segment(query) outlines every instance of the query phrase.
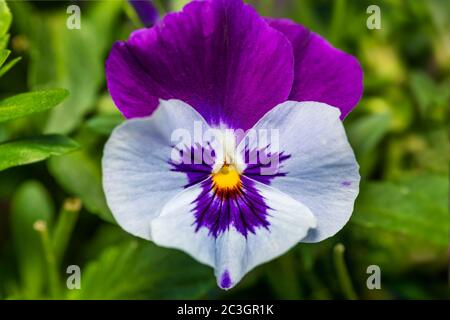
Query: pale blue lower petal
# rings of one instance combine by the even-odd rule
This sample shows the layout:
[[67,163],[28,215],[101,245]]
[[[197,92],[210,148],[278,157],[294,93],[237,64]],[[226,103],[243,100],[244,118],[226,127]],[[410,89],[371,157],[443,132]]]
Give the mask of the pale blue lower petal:
[[245,274],[257,266],[281,255],[304,238],[307,234],[308,230],[316,226],[316,219],[308,208],[289,196],[269,186],[255,181],[256,188],[269,207],[268,228],[257,228],[254,233],[248,233],[246,237],[231,225],[227,230],[216,237],[206,228],[202,228],[196,231],[195,220],[193,213],[193,201],[201,192],[200,186],[194,186],[187,189],[170,200],[162,210],[160,215],[153,220],[151,224],[153,241],[162,246],[180,249],[186,252],[201,262],[214,267],[218,285],[224,289],[228,289],[236,285]]

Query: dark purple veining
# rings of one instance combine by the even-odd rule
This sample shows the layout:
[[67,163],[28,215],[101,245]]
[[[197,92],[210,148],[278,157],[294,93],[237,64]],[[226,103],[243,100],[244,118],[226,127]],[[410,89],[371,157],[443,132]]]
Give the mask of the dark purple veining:
[[269,208],[255,186],[254,182],[244,176],[240,176],[242,184],[239,190],[222,194],[215,189],[211,179],[207,179],[201,183],[202,191],[195,201],[195,208],[194,208],[196,231],[200,230],[200,228],[205,227],[209,229],[212,236],[217,237],[222,233],[228,230],[232,225],[242,235],[247,236],[249,232],[254,233],[258,227],[263,227],[268,229],[269,225],[267,218]]
[[[270,185],[271,182],[275,177],[286,176],[287,172],[282,172],[282,163],[291,157],[291,155],[286,154],[283,152],[275,152],[272,154],[267,151],[268,147],[260,149],[254,149],[249,152],[247,149],[244,154],[246,164],[252,159],[257,159],[256,163],[249,163],[243,173],[246,176],[252,179],[265,184]],[[275,169],[270,167],[274,164],[268,163],[262,163],[261,158],[267,159],[270,158],[274,159],[278,158],[276,164]],[[269,173],[267,170],[262,174],[262,169],[270,169]]]
[[171,171],[182,172],[186,174],[188,179],[188,183],[183,187],[186,188],[192,186],[206,179],[211,174],[212,170],[212,164],[214,163],[215,153],[209,147],[205,148],[197,144],[189,148],[185,148],[184,150],[179,150],[181,156],[181,160],[176,163],[169,161],[172,167]]
[[[281,171],[282,163],[291,157],[283,152],[270,154],[267,147],[247,153],[246,162],[252,159],[256,159],[256,164],[248,164],[241,177],[240,184],[234,189],[223,190],[215,186],[211,177],[215,154],[211,150],[198,144],[180,151],[181,161],[176,163],[170,162],[173,171],[182,172],[187,175],[188,181],[184,188],[200,184],[201,192],[193,202],[194,206],[193,212],[195,217],[195,228],[196,232],[204,227],[208,229],[210,235],[217,237],[232,226],[245,237],[250,233],[255,233],[257,228],[262,227],[268,229],[270,224],[267,219],[269,207],[255,186],[255,181],[269,185],[274,177],[285,176],[286,172]],[[270,167],[271,163],[261,163],[261,159],[266,159],[270,158],[274,159],[278,157],[274,170],[271,174],[261,175],[261,169]]]

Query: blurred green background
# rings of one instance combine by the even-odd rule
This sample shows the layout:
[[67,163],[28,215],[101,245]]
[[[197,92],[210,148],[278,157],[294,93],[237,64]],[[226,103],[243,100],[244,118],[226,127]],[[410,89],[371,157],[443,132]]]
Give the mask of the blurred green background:
[[[229,291],[218,290],[212,271],[179,251],[161,248],[131,237],[113,223],[102,192],[100,162],[103,146],[112,129],[122,121],[105,88],[104,62],[113,41],[127,38],[132,30],[142,26],[127,1],[76,1],[81,8],[81,30],[68,30],[66,26],[68,1],[8,1],[13,23],[8,31],[11,16],[4,2],[0,1],[0,196],[0,299],[111,299],[206,298],[353,299],[416,299],[449,298],[448,273],[448,245],[449,229],[448,200],[450,73],[450,1],[345,1],[267,0],[251,1],[262,15],[291,18],[325,37],[334,45],[358,57],[364,69],[365,93],[358,106],[344,122],[348,135],[361,167],[362,183],[352,220],[336,236],[317,244],[299,244],[283,256],[250,272],[238,286]],[[80,265],[82,290],[66,290],[67,265]],[[373,3],[381,8],[381,30],[368,30],[366,8]],[[378,265],[381,270],[381,290],[369,290],[366,285],[369,265]],[[157,6],[163,12],[179,9],[187,1],[158,1]]]

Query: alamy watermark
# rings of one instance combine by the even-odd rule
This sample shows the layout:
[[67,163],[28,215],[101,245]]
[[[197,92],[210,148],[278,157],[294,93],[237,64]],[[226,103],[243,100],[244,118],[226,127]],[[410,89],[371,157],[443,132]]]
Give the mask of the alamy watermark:
[[375,30],[373,29],[379,30],[382,28],[381,23],[381,10],[379,6],[377,5],[371,5],[367,7],[366,12],[369,16],[366,21],[366,25],[369,30]]
[[66,21],[66,27],[70,30],[77,29],[77,30],[81,29],[81,10],[79,6],[77,5],[70,5],[69,7],[68,5],[66,12],[69,16]]
[[77,265],[69,265],[66,270],[66,272],[68,275],[66,282],[66,285],[69,290],[80,290],[81,288],[81,270],[79,266]]
[[173,164],[205,164],[215,168],[219,168],[226,164],[235,166],[239,169],[249,165],[257,165],[260,169],[260,175],[272,175],[278,172],[280,161],[280,135],[278,129],[250,129],[246,131],[239,129],[224,129],[210,128],[204,129],[202,121],[195,121],[192,130],[180,128],[173,131],[171,137],[172,149],[170,159]]
[[370,275],[367,279],[366,281],[366,285],[369,290],[372,290],[377,289],[377,290],[381,289],[381,270],[379,266],[377,265],[369,265],[366,270],[366,273]]

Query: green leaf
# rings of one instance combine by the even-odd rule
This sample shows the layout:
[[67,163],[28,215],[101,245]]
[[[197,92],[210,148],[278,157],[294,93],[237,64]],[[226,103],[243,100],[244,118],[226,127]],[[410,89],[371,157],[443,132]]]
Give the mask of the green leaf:
[[72,140],[64,136],[58,135],[44,135],[33,138],[29,138],[0,144],[0,171],[12,167],[37,162],[48,158],[52,156],[62,155],[73,151],[78,148],[78,144]]
[[397,183],[389,182],[368,182],[362,186],[351,221],[355,224],[369,228],[381,229],[420,239],[441,246],[447,246],[450,225],[448,217],[448,177],[432,175],[423,175],[412,178],[406,178]]
[[51,89],[20,94],[0,101],[0,122],[23,117],[28,115],[46,110],[56,106],[59,104],[68,96],[69,92],[64,89]]
[[10,50],[5,49],[1,49],[0,52],[0,67],[4,64],[11,52]]
[[43,289],[46,277],[44,255],[39,237],[32,225],[38,220],[42,220],[50,225],[53,219],[54,213],[54,206],[49,194],[42,184],[36,181],[30,180],[21,185],[17,190],[13,197],[11,205],[11,228],[15,251],[23,293],[28,299],[38,298]]
[[215,286],[215,280],[211,269],[197,262],[185,254],[177,251],[159,247],[142,240],[131,240],[117,246],[107,248],[97,260],[90,263],[86,266],[81,283],[82,290],[73,291],[70,298],[81,299],[193,299],[200,298]]
[[78,197],[82,200],[83,204],[87,210],[98,215],[107,221],[114,222],[114,219],[107,205],[103,191],[100,168],[84,151],[80,151],[66,156],[50,159],[48,166],[51,173],[62,187],[69,193]]
[[49,88],[57,86],[64,87],[70,91],[71,95],[59,108],[52,110],[45,127],[45,133],[61,133],[66,134],[72,132],[83,120],[84,116],[94,108],[98,93],[104,83],[104,59],[114,31],[115,22],[121,12],[122,3],[118,1],[108,2],[100,1],[91,6],[82,19],[80,30],[70,30],[64,27],[68,16],[60,11],[50,15],[34,15],[33,30],[26,30],[33,47],[29,73],[29,83],[32,88]]
[[5,36],[8,31],[11,24],[12,18],[12,16],[8,7],[5,0],[0,0],[0,37],[1,37]]
[[11,60],[6,64],[0,68],[0,77],[1,77],[5,74],[14,66],[22,59],[21,57],[17,57],[12,60]]
[[384,112],[382,113],[377,113],[368,115],[356,120],[349,126],[348,131],[349,140],[357,155],[363,155],[375,149],[384,136],[385,136],[389,129],[391,118],[389,113]]
[[380,112],[362,116],[349,124],[347,131],[349,140],[354,150],[360,166],[360,172],[363,177],[369,175],[377,161],[377,148],[382,140],[389,131],[390,125],[392,121],[390,112]]
[[7,34],[3,36],[0,36],[0,49],[2,50],[6,48],[8,44],[10,37],[10,36],[11,35]]
[[124,117],[122,115],[118,114],[106,114],[104,115],[100,115],[95,117],[91,119],[87,122],[87,127],[91,129],[100,134],[108,136],[110,135],[113,129],[124,121]]
[[421,116],[429,118],[435,117],[440,118],[446,118],[445,114],[448,109],[450,94],[449,83],[444,81],[439,85],[425,72],[416,71],[412,73],[411,77],[409,79],[411,90],[414,97],[417,102]]

